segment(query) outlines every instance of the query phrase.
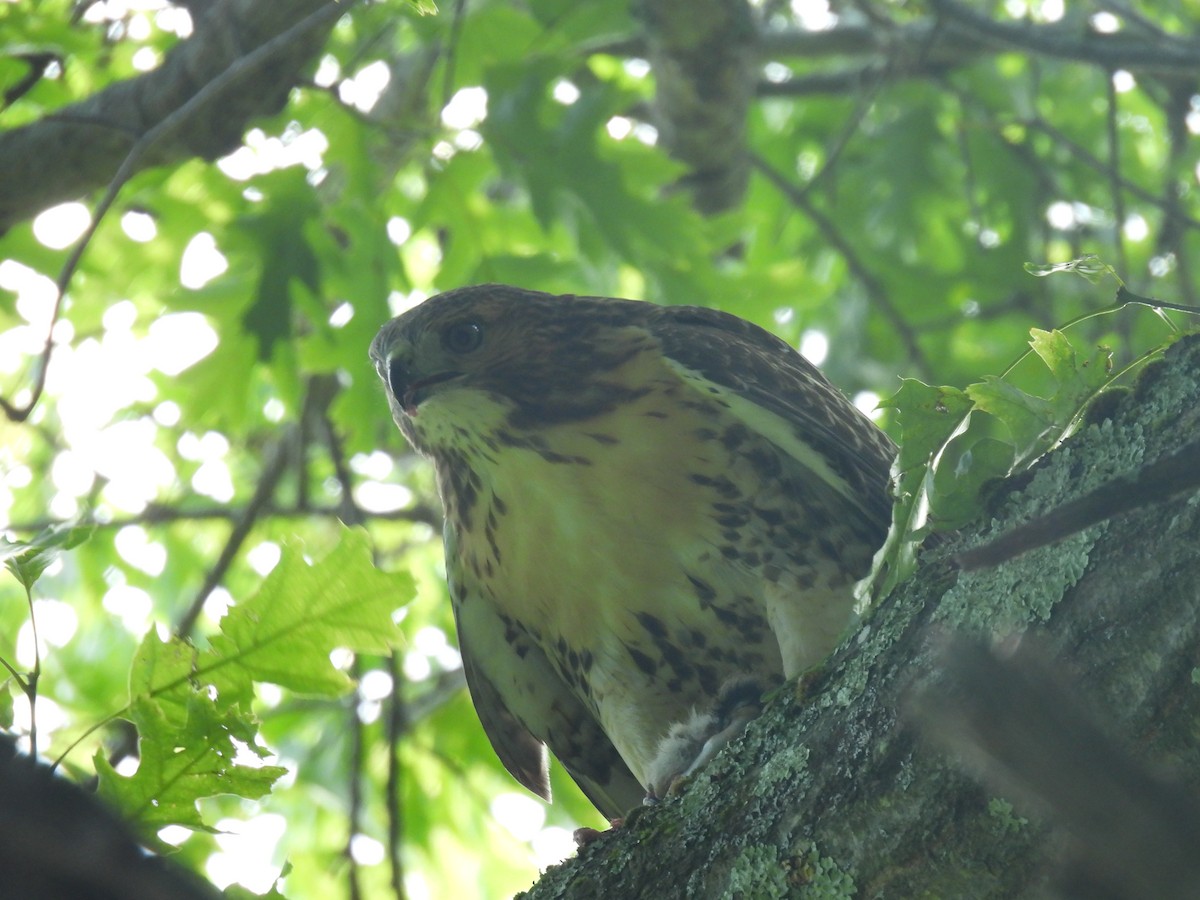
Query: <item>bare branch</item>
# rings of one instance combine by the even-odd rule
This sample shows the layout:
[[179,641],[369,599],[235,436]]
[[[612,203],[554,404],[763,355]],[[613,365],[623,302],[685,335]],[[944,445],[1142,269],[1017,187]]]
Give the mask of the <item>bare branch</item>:
[[1180,494],[1200,488],[1200,472],[1195,463],[1200,457],[1200,441],[1194,441],[1179,451],[1143,469],[1136,478],[1118,479],[980,546],[974,547],[957,555],[956,562],[965,571],[996,565],[1030,550],[1057,542],[1101,521],[1148,505],[1162,503]]
[[[406,722],[411,714],[406,707],[406,698],[401,688],[406,684],[397,654],[394,650],[386,661],[392,680],[392,693],[386,705],[386,733],[389,747],[385,797],[387,823],[387,850],[390,871],[389,876],[391,888],[397,900],[404,900],[406,893],[403,877],[403,858],[404,822],[402,796],[402,764],[400,752]],[[460,688],[465,686],[465,676]]]
[[[143,122],[144,129],[120,160],[106,192],[93,214],[89,226],[73,248],[62,268],[56,283],[57,292],[44,346],[37,367],[29,399],[21,407],[0,396],[0,407],[11,421],[24,422],[36,406],[44,389],[52,350],[54,329],[60,316],[68,285],[95,233],[122,188],[132,175],[155,159],[155,154],[169,149],[173,139],[186,145],[194,124],[228,100],[231,89],[243,86],[248,77],[256,77],[283,53],[305,44],[314,32],[324,33],[322,26],[330,27],[341,9],[334,5],[317,8],[301,20],[234,61],[197,89],[180,98],[178,105],[153,122],[147,117]],[[38,126],[30,126],[0,137],[0,169],[5,169],[4,152],[15,144],[18,152],[32,150],[21,138],[36,137]],[[83,109],[95,101],[101,101],[109,92],[105,91],[77,106],[78,113],[59,113],[40,124],[84,115]],[[0,189],[0,231],[5,227],[5,196]],[[43,157],[27,157],[25,167],[42,165]],[[57,186],[70,179],[55,178],[50,183]],[[140,78],[122,84],[129,86],[141,84]],[[5,184],[16,184],[20,179],[6,179]]]
[[355,689],[346,699],[350,735],[349,746],[349,768],[348,777],[349,807],[347,813],[347,823],[346,842],[342,852],[347,868],[348,894],[350,900],[362,900],[361,869],[353,851],[354,840],[363,828],[364,724],[358,710],[362,697],[359,685],[362,674],[361,658],[356,655],[353,661],[350,674],[356,685]]
[[[239,521],[245,514],[245,508],[224,506],[184,507],[151,504],[142,513],[108,519],[103,521],[73,522],[56,519],[41,519],[15,523],[5,526],[5,530],[20,534],[33,534],[56,525],[76,524],[109,530],[114,530],[133,525],[146,526],[166,525],[181,522],[208,521]],[[279,506],[273,503],[265,503],[258,514],[259,520],[308,518],[344,520],[345,511],[342,506],[312,505]],[[363,512],[364,521],[387,521],[410,522],[440,527],[441,519],[438,510],[422,505],[381,512]]]
[[1156,75],[1165,79],[1195,78],[1200,69],[1200,43],[1160,32],[1154,39],[1148,39],[1124,32],[1108,33],[1081,30],[1072,23],[1038,25],[999,22],[954,0],[931,0],[934,10],[946,20],[995,50],[1012,49],[1058,58],[1094,64],[1108,70],[1123,69],[1138,73]]
[[236,522],[216,562],[209,571],[202,586],[182,617],[176,630],[177,637],[185,638],[189,636],[204,605],[214,589],[221,583],[257,520],[264,506],[272,496],[286,468],[290,449],[296,438],[296,427],[288,429],[271,450],[253,497]]
[[888,321],[904,344],[910,360],[922,375],[927,378],[931,369],[928,359],[920,346],[913,328],[892,302],[880,281],[863,262],[854,246],[842,234],[830,218],[814,206],[805,189],[798,188],[761,157],[751,156],[752,163],[773,185],[784,193],[792,204],[811,218],[830,245],[836,249],[857,281],[862,285],[873,305]]
[[1168,78],[1194,79],[1200,70],[1200,44],[1161,32],[1148,37],[1121,31],[1109,34],[1081,30],[1073,25],[1002,23],[950,0],[938,0],[932,4],[942,21],[918,22],[889,29],[873,25],[842,25],[823,31],[791,29],[765,31],[758,40],[758,55],[761,60],[777,60],[791,57],[807,59],[854,56],[875,58],[877,64],[886,60],[899,71],[919,71],[923,68],[956,68],[1004,50],[1025,51],[1095,65],[1108,70],[1121,69]]
[[[1086,148],[1074,141],[1045,119],[1037,118],[1022,123],[1028,127],[1050,137],[1079,160],[1096,171],[1106,176],[1110,174],[1110,166]],[[1195,229],[1200,229],[1200,220],[1178,209],[1174,210],[1160,197],[1118,174],[1120,188],[1143,201],[1162,209],[1165,213],[1174,215],[1180,224]]]

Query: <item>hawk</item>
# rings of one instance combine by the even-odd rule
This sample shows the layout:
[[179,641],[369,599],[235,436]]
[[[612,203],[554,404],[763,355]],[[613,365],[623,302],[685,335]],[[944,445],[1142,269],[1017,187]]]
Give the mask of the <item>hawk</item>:
[[411,445],[434,464],[444,508],[447,576],[467,682],[481,722],[503,764],[521,784],[549,800],[547,746],[597,807],[609,817],[619,816],[713,754],[754,712],[760,690],[802,673],[828,656],[852,618],[852,584],[866,573],[889,523],[888,475],[894,447],[887,437],[791,346],[748,321],[714,310],[607,298],[551,295],[503,285],[482,285],[445,292],[383,325],[370,350],[396,422]]

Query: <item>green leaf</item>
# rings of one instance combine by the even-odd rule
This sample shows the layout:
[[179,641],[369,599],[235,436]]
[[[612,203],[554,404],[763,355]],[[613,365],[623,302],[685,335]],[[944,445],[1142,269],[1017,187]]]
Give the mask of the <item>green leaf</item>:
[[1112,375],[1112,350],[1098,345],[1090,357],[1081,362],[1070,340],[1060,330],[1046,331],[1032,329],[1031,347],[1048,367],[1057,384],[1052,401],[1056,422],[1061,428],[1059,439],[1067,433],[1081,411],[1110,382]]
[[224,889],[223,894],[226,900],[287,900],[284,894],[279,891],[278,880],[286,877],[292,867],[286,862],[278,879],[265,894],[258,894],[241,885],[235,884]]
[[1078,398],[1092,395],[1107,383],[1111,376],[1111,349],[1098,345],[1090,358],[1080,362],[1074,347],[1064,333],[1058,330],[1047,331],[1031,328],[1031,346],[1048,367],[1061,389],[1073,391]]
[[137,771],[131,776],[119,775],[100,751],[94,756],[101,796],[120,810],[150,843],[156,843],[155,832],[172,823],[208,831],[195,801],[219,794],[232,794],[248,798],[262,797],[286,771],[282,767],[249,765],[235,761],[243,745],[261,758],[266,753],[257,743],[255,722],[238,710],[220,709],[210,691],[192,678],[196,651],[178,637],[163,642],[151,631],[142,642],[132,664],[130,684],[131,701],[124,715],[138,728],[140,757]]
[[154,699],[160,708],[157,713],[169,728],[182,729],[187,718],[187,706],[194,687],[191,682],[195,667],[197,652],[193,645],[177,637],[162,642],[155,633],[148,633],[139,646],[130,669],[129,689],[131,707],[144,699]]
[[968,386],[967,393],[979,409],[997,417],[1009,428],[1015,449],[1013,466],[1028,465],[1067,435],[1083,409],[1111,379],[1111,350],[1099,346],[1089,358],[1081,362],[1071,342],[1062,331],[1032,329],[1030,344],[1033,351],[1045,364],[1055,382],[1054,390],[1048,399],[1030,394],[1006,380],[989,376],[983,383]]
[[383,573],[374,567],[365,531],[347,528],[338,546],[317,565],[306,562],[298,545],[285,545],[281,560],[253,598],[232,608],[220,624],[221,634],[213,637],[210,649],[199,655],[197,677],[217,687],[223,705],[248,700],[250,681],[267,681],[305,694],[338,695],[351,687],[350,679],[330,663],[330,652],[341,647],[363,652],[386,653],[399,635],[391,614],[416,592],[410,575]]
[[197,799],[223,793],[254,799],[265,794],[286,769],[234,762],[240,750],[249,750],[261,758],[267,753],[258,743],[257,724],[247,712],[255,680],[268,681],[305,693],[337,694],[350,686],[349,678],[330,664],[330,651],[339,646],[367,652],[386,652],[397,634],[391,612],[410,597],[414,589],[411,577],[380,573],[372,564],[365,532],[347,529],[340,544],[318,564],[306,563],[297,547],[287,547],[280,562],[253,598],[229,611],[209,649],[202,652],[177,637],[163,642],[152,632],[142,642],[131,665],[129,705],[124,715],[137,726],[141,756],[137,772],[129,777],[118,775],[99,752],[95,760],[103,795],[122,810],[148,838],[167,823],[207,829],[196,806]]
[[948,386],[932,386],[915,379],[902,379],[901,387],[894,395],[880,402],[880,407],[896,410],[901,436],[899,442],[898,468],[902,474],[915,467],[927,464],[960,425],[972,406],[971,400],[964,391]]
[[1053,443],[1057,435],[1055,409],[1051,402],[1025,392],[1008,382],[994,376],[987,376],[984,382],[968,386],[966,391],[978,409],[994,415],[1008,427],[1015,450],[1014,464],[1019,465],[1036,459]]
[[896,498],[893,505],[891,526],[883,547],[877,552],[872,571],[856,591],[861,603],[883,597],[915,570],[919,546],[929,530],[927,519],[931,509],[930,498],[935,491],[931,468],[954,434],[965,425],[972,404],[966,393],[952,387],[927,385],[915,379],[903,379],[899,391],[879,403],[881,407],[895,410],[900,428],[899,453],[892,467]]
[[320,266],[306,235],[306,224],[320,212],[302,170],[293,168],[271,173],[259,180],[258,187],[271,190],[273,203],[241,218],[236,225],[258,250],[261,266],[252,302],[242,315],[241,324],[245,332],[255,336],[258,347],[258,360],[265,362],[271,361],[277,343],[292,341],[294,334],[296,297],[293,293],[300,285],[313,293],[320,292]]
[[3,684],[0,684],[0,729],[8,730],[12,727],[14,719],[14,702],[13,693],[11,687],[14,681],[10,678],[5,680]]
[[129,777],[119,775],[99,750],[94,757],[101,797],[118,808],[149,842],[157,843],[153,835],[165,825],[177,824],[200,830],[212,830],[203,821],[196,803],[199,799],[220,794],[231,794],[252,799],[264,796],[287,770],[277,766],[248,766],[234,762],[240,748],[235,741],[253,740],[255,725],[234,711],[218,711],[215,702],[194,687],[187,695],[186,714],[180,729],[173,726],[162,705],[150,698],[136,700],[128,715],[138,727],[140,756],[137,772]]
[[1081,276],[1091,283],[1096,284],[1100,282],[1106,277],[1112,277],[1119,285],[1124,284],[1122,280],[1111,266],[1105,263],[1096,254],[1087,254],[1081,257],[1063,263],[1053,264],[1036,264],[1027,261],[1024,265],[1025,271],[1037,277],[1044,277],[1055,274],[1067,272]]
[[11,541],[0,537],[0,558],[8,570],[27,590],[31,590],[36,582],[61,551],[72,549],[87,540],[95,529],[91,526],[53,525],[42,531],[29,542]]
[[[949,530],[963,526],[979,515],[982,507],[981,495],[985,486],[1007,475],[1013,462],[1014,452],[1011,443],[978,434],[978,430],[969,426],[967,430],[954,438],[946,448],[934,473],[932,489],[928,492],[931,515],[939,530]],[[978,422],[981,417],[972,417],[971,424]]]

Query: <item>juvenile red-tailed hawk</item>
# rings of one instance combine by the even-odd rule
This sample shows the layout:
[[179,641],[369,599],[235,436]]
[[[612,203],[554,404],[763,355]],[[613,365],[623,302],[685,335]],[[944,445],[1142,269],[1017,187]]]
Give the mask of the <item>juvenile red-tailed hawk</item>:
[[384,325],[370,354],[386,385],[395,421],[411,444],[434,463],[444,507],[447,573],[468,685],[483,726],[505,767],[524,785],[548,800],[547,745],[602,812],[616,817],[657,791],[736,732],[748,715],[747,689],[793,677],[825,658],[851,619],[853,581],[865,574],[890,520],[886,485],[893,447],[886,437],[793,348],[756,326],[720,311],[594,297],[554,296],[501,285],[483,285],[443,293]]

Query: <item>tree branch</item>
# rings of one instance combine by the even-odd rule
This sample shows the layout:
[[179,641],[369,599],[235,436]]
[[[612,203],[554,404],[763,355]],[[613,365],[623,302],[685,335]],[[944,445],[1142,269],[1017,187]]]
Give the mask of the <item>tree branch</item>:
[[[142,513],[97,521],[83,522],[48,519],[32,520],[5,525],[5,529],[20,534],[35,534],[51,527],[72,524],[114,530],[133,525],[153,526],[196,521],[221,521],[236,522],[245,515],[245,507],[213,506],[184,508],[151,503]],[[272,519],[322,518],[344,520],[345,510],[343,506],[311,505],[282,506],[268,502],[261,507],[258,516],[259,520]],[[441,517],[437,510],[427,506],[419,506],[382,512],[363,512],[364,521],[394,521],[420,523],[435,528],[441,527]]]
[[827,30],[784,29],[763,31],[758,42],[758,56],[762,61],[792,58],[814,59],[853,56],[875,57],[877,63],[887,62],[901,71],[922,67],[957,68],[1003,50],[1025,51],[1098,66],[1107,70],[1121,69],[1168,78],[1194,79],[1200,70],[1200,45],[1160,32],[1149,38],[1122,31],[1109,34],[1082,30],[1073,25],[1059,23],[1035,25],[999,22],[951,0],[936,0],[932,5],[942,19],[895,26],[887,29],[874,25],[839,25]]
[[182,617],[176,629],[176,636],[183,638],[189,637],[197,619],[212,591],[221,583],[257,520],[264,506],[273,496],[277,485],[287,467],[289,453],[296,438],[297,428],[291,427],[283,434],[269,453],[253,497],[237,519],[217,560],[207,574],[203,584]]
[[678,185],[691,192],[698,210],[711,213],[727,209],[741,201],[750,172],[745,144],[746,117],[753,98],[756,75],[755,44],[758,38],[748,4],[742,0],[641,0],[636,9],[645,26],[647,55],[655,74],[654,122],[668,151],[692,170]]
[[808,195],[808,190],[796,187],[764,159],[752,155],[753,166],[788,198],[791,203],[812,219],[828,243],[836,249],[857,281],[862,285],[873,306],[887,319],[905,346],[910,361],[924,377],[928,378],[931,370],[928,358],[920,346],[917,336],[908,322],[896,307],[880,281],[865,264],[851,242],[844,237],[830,218],[815,207]]
[[1073,836],[1071,855],[1055,878],[1074,897],[1184,899],[1193,898],[1200,880],[1200,860],[1195,851],[1195,836],[1200,833],[1200,805],[1182,785],[1166,780],[1136,761],[1095,722],[1078,693],[1070,688],[1042,650],[1026,640],[994,650],[979,642],[959,638],[949,641],[940,658],[944,679],[926,687],[908,706],[924,735],[970,764],[997,791],[1046,811]]
[[1081,29],[1069,22],[1040,25],[1000,22],[952,0],[931,0],[933,9],[957,30],[995,50],[1011,49],[1095,65],[1107,70],[1125,69],[1135,73],[1150,74],[1166,79],[1194,79],[1200,71],[1200,44],[1161,32],[1153,39],[1146,39],[1126,32],[1104,33]]
[[[140,160],[133,170],[174,164],[195,156],[211,160],[236,147],[249,120],[281,110],[298,75],[324,44],[327,33],[348,5],[327,0],[278,0],[267,4],[250,0],[218,0],[191,37],[175,46],[156,70],[113,85],[88,98],[29,125],[0,134],[0,170],[6,174],[0,185],[0,232],[54,204],[74,199],[111,182],[129,153],[143,137],[161,125],[211,83],[232,71],[226,82]],[[241,67],[243,61],[300,22],[309,23],[260,59]]]
[[1147,505],[1162,503],[1177,495],[1200,489],[1200,441],[1194,441],[1179,451],[1148,466],[1134,477],[1123,477],[1110,482],[1082,497],[1064,504],[1008,533],[958,554],[956,561],[962,569],[969,570],[997,565],[1028,551],[1060,541],[1094,524]]

